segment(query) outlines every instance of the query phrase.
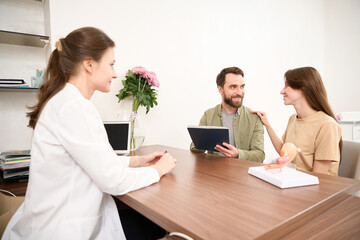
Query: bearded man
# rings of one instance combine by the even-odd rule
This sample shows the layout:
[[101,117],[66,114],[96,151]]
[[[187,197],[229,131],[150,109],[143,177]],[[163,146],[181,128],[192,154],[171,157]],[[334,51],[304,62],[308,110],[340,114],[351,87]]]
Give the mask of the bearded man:
[[[222,70],[218,75],[216,81],[219,92],[222,98],[222,103],[204,112],[199,124],[201,126],[221,126],[229,128],[229,143],[224,143],[215,147],[218,152],[214,151],[207,151],[212,154],[219,154],[231,158],[237,158],[243,160],[247,160],[259,162],[263,162],[265,157],[264,148],[264,131],[262,122],[256,114],[251,113],[251,110],[243,105],[243,100],[245,93],[244,73],[239,67],[230,67]],[[205,152],[202,150],[196,149],[193,143],[191,143],[190,150],[194,152]]]

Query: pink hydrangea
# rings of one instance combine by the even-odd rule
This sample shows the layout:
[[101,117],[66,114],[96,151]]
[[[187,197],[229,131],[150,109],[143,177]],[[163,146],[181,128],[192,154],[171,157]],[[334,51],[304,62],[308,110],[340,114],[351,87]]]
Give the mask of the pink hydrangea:
[[[131,72],[134,74],[138,74],[142,75],[148,71],[143,67],[139,66],[137,66],[133,68],[132,67]],[[128,73],[128,70],[125,75],[126,76],[130,75]]]
[[157,77],[155,73],[150,71],[148,71],[141,75],[145,78],[146,78],[149,84],[150,85],[155,87],[159,87],[160,85],[158,79],[157,81]]
[[[139,66],[137,66],[133,68],[132,67],[131,72],[134,74],[140,75],[147,80],[150,86],[158,87],[160,86],[159,82],[155,73],[147,70],[143,67]],[[128,70],[125,75],[126,76],[128,76]]]
[[131,71],[133,74],[138,74],[142,75],[148,71],[143,67],[139,66],[134,67]]

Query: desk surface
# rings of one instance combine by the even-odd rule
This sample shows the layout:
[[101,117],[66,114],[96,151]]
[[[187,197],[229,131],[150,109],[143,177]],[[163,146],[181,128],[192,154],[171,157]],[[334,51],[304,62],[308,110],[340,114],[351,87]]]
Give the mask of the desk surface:
[[[249,167],[262,165],[259,163],[220,157],[157,145],[158,146],[144,146],[136,151],[137,156],[156,151],[167,151],[177,158],[177,167],[169,174],[161,178],[160,182],[139,190],[117,197],[122,201],[161,226],[171,232],[181,232],[196,239],[279,239],[285,236],[297,237],[297,233],[302,234],[311,228],[309,221],[317,223],[327,220],[332,214],[347,206],[346,202],[351,202],[353,207],[348,211],[360,213],[359,199],[350,196],[360,189],[360,181],[351,179],[318,174],[320,185],[286,189],[280,189],[247,173]],[[1,189],[10,190],[18,195],[24,195],[27,183],[13,183],[11,184],[0,184]],[[360,214],[355,216],[358,223]]]
[[343,201],[360,188],[360,181],[351,179],[318,174],[320,185],[286,189],[280,189],[247,173],[249,167],[262,164],[242,160],[225,158],[173,148],[161,146],[145,146],[135,152],[139,155],[145,154],[155,151],[168,151],[178,160],[176,169],[171,173],[163,177],[158,184],[132,192],[118,198],[150,219],[171,232],[182,232],[196,239],[252,239],[257,238],[261,239],[280,238],[294,231],[301,226]]

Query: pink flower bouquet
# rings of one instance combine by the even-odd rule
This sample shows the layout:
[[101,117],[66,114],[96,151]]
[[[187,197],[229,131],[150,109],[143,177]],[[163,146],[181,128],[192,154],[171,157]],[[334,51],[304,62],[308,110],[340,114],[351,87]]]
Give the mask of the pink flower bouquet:
[[128,97],[132,96],[133,100],[132,107],[132,113],[130,117],[131,125],[131,142],[130,140],[131,149],[136,149],[137,145],[135,139],[134,132],[135,120],[139,106],[143,106],[146,107],[146,114],[149,112],[150,108],[154,107],[154,105],[157,105],[157,93],[155,89],[159,87],[159,83],[157,77],[155,73],[147,70],[144,67],[138,66],[130,70],[124,75],[126,79],[122,81],[123,87],[116,96],[118,97],[118,102]]
[[160,85],[158,81],[155,73],[147,70],[143,67],[137,66],[127,72],[125,76],[126,79],[122,81],[124,87],[122,88],[116,96],[119,98],[118,102],[128,97],[132,96],[133,100],[132,111],[136,113],[140,105],[146,107],[146,113],[148,113],[151,108],[157,105],[156,96],[157,98],[157,91],[153,88],[158,88]]

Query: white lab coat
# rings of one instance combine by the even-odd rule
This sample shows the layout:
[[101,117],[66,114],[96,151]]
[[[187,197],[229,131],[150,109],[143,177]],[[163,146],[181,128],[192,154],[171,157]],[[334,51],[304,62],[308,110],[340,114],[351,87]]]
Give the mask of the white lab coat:
[[125,239],[115,203],[110,195],[120,195],[152,184],[160,180],[156,170],[150,167],[136,168],[128,168],[130,157],[118,157],[109,144],[102,120],[91,102],[83,97],[76,87],[71,84],[67,83],[65,87],[46,104],[37,123],[33,136],[31,155],[30,177],[24,202],[12,218],[5,231],[3,239],[91,239]]

